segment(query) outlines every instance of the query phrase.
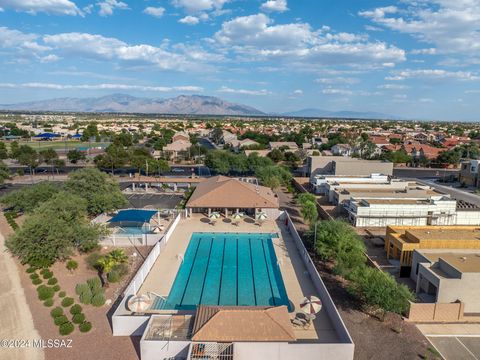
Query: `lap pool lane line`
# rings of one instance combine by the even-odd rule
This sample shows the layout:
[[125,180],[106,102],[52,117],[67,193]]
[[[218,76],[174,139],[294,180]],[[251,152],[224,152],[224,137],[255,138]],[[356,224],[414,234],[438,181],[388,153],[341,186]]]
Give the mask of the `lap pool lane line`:
[[238,287],[237,274],[237,243],[238,243],[237,239],[232,239],[228,238],[225,242],[225,247],[224,252],[222,272],[219,301],[219,305],[228,306],[233,306],[237,305],[237,292]]
[[246,236],[240,236],[238,242],[238,286],[238,306],[249,306],[256,305],[254,282],[254,277],[252,265],[250,242],[250,238],[247,234]]
[[266,262],[265,260],[263,246],[263,238],[258,238],[250,240],[250,244],[252,255],[252,264],[254,272],[254,283],[256,302],[256,306],[267,306],[271,304],[273,296]]
[[201,296],[199,300],[199,304],[208,305],[218,305],[223,263],[223,258],[225,243],[225,238],[220,238],[223,236],[215,236],[212,240],[212,246],[203,287]]

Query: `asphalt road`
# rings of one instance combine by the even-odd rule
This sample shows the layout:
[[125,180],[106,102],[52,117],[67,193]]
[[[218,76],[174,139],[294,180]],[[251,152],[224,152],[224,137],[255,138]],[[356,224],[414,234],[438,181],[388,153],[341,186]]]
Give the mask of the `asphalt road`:
[[435,181],[420,179],[419,182],[429,185],[442,192],[449,194],[453,199],[461,200],[480,206],[480,196],[475,194],[470,193],[461,189],[454,188],[436,183]]

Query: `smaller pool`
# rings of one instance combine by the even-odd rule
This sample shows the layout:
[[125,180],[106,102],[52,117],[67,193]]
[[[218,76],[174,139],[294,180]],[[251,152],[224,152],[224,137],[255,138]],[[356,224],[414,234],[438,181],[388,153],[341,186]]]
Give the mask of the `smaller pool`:
[[117,234],[122,235],[120,234],[131,235],[152,234],[155,233],[147,228],[149,227],[118,227],[116,233]]

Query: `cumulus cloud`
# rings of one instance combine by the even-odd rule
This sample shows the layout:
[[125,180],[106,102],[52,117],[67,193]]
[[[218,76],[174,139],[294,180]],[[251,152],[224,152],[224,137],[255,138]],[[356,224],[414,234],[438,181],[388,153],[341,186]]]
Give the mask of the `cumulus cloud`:
[[109,16],[113,14],[113,13],[116,9],[123,10],[129,9],[128,5],[125,3],[121,1],[113,0],[106,0],[96,3],[99,7],[99,12],[98,12],[100,16]]
[[263,96],[271,94],[272,93],[265,89],[257,90],[237,89],[230,88],[225,86],[222,86],[218,91],[218,92],[223,93],[242,94],[242,95]]
[[319,78],[315,79],[315,82],[321,84],[355,84],[359,82],[360,80],[356,78],[346,77],[332,77],[328,78]]
[[440,80],[451,79],[449,80],[472,81],[476,81],[480,80],[480,76],[475,73],[464,71],[449,71],[441,69],[420,69],[412,70],[408,69],[401,71],[393,72],[391,77],[390,75],[384,79],[391,81],[400,81],[408,79]]
[[403,33],[411,34],[420,40],[435,45],[439,53],[452,54],[462,53],[477,57],[480,49],[480,33],[477,26],[480,21],[480,0],[406,0],[402,0],[407,6],[401,9],[394,6],[382,7],[360,12],[361,16],[370,19],[376,24]]
[[175,7],[183,9],[187,13],[191,14],[208,11],[221,10],[225,4],[229,2],[229,0],[173,0],[172,3]]
[[378,86],[379,89],[394,90],[404,90],[409,88],[410,87],[406,85],[396,84],[384,84]]
[[0,8],[5,9],[9,9],[21,12],[26,12],[32,14],[41,13],[45,13],[55,15],[69,15],[73,16],[78,15],[82,15],[82,13],[75,3],[69,0],[0,0]]
[[143,12],[146,14],[159,18],[163,16],[165,12],[165,8],[161,7],[146,7]]
[[294,95],[301,96],[304,94],[303,90],[299,89],[295,90],[293,92]]
[[347,33],[334,33],[328,28],[323,28],[315,31],[308,23],[292,23],[275,25],[272,19],[262,13],[254,15],[239,17],[223,23],[221,29],[213,36],[213,41],[227,50],[231,50],[243,56],[249,56],[251,60],[283,59],[311,64],[357,64],[368,63],[369,65],[376,64],[381,66],[394,64],[405,60],[405,51],[380,41],[371,42],[364,36]]
[[322,90],[322,93],[328,95],[353,95],[353,91],[345,89],[328,88]]
[[183,24],[192,25],[197,25],[200,21],[200,19],[198,17],[189,15],[180,19],[178,22]]
[[284,12],[288,10],[287,4],[287,0],[271,0],[267,1],[261,5],[261,9],[262,11],[273,12]]
[[51,83],[33,82],[23,83],[18,84],[12,83],[0,83],[0,87],[5,88],[32,88],[39,89],[62,90],[132,90],[137,91],[160,92],[202,92],[204,88],[196,86],[178,86],[174,87],[156,86],[129,85],[125,84],[114,84],[110,83],[89,85],[91,84],[76,85]]

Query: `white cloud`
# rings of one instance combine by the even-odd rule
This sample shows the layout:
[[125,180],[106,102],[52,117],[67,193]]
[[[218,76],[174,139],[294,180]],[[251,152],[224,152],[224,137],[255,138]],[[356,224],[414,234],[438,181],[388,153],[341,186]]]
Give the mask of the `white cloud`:
[[201,20],[197,17],[195,16],[191,16],[189,15],[182,18],[177,22],[184,24],[191,25],[197,25],[200,21]]
[[345,89],[328,88],[322,90],[322,93],[328,95],[353,95],[353,91]]
[[126,43],[118,39],[105,37],[100,35],[84,33],[60,33],[62,34],[48,35],[43,37],[44,42],[59,52],[63,54],[108,61],[118,61],[125,65],[136,66],[153,66],[159,69],[166,70],[176,70],[183,71],[202,68],[205,71],[205,62],[210,61],[213,59],[207,52],[203,52],[199,49],[191,55],[188,52],[188,47],[178,47],[175,49],[169,49],[167,44],[157,47],[146,44],[132,45]]
[[5,88],[31,88],[40,89],[63,90],[130,90],[137,91],[160,92],[202,92],[204,88],[195,86],[179,86],[175,87],[155,86],[130,85],[124,84],[112,84],[108,83],[104,84],[96,84],[92,85],[88,84],[82,85],[77,85],[61,84],[51,83],[31,82],[29,83],[23,83],[19,84],[9,83],[0,83],[0,87]]
[[426,48],[424,49],[415,49],[411,51],[411,54],[418,55],[435,55],[437,52],[438,51],[434,48]]
[[299,89],[293,91],[293,95],[302,96],[304,94],[303,90]]
[[208,11],[221,10],[225,4],[229,2],[229,0],[172,0],[172,3],[175,7],[183,9],[187,13],[191,14]]
[[14,51],[14,55],[17,57],[34,57],[41,53],[51,50],[51,48],[47,46],[38,43],[39,36],[35,34],[25,33],[14,29],[10,29],[6,27],[0,27],[0,48],[6,49],[10,51]]
[[161,7],[146,7],[143,12],[146,14],[159,18],[163,16],[165,12],[165,8]]
[[113,0],[107,0],[96,3],[99,7],[99,12],[98,12],[100,16],[109,16],[113,14],[114,10],[118,9],[122,10],[126,10],[129,9],[128,5],[125,3],[121,1]]
[[259,96],[263,96],[271,94],[272,93],[265,89],[259,90],[255,90],[239,89],[235,89],[224,86],[222,86],[218,91],[217,89],[218,92],[223,93],[229,93],[246,95]]
[[368,64],[368,66],[385,66],[404,61],[406,52],[394,46],[390,46],[383,42],[369,42],[365,36],[346,33],[332,33],[328,27],[317,30],[312,29],[308,23],[293,23],[278,25],[273,24],[273,20],[263,13],[249,16],[238,17],[223,23],[221,28],[214,36],[212,41],[223,47],[225,51],[232,51],[250,60],[283,59],[293,61],[298,61],[309,66],[331,64]]
[[385,84],[383,85],[379,85],[378,87],[379,89],[394,90],[404,90],[409,88],[409,86],[397,84]]
[[315,79],[316,84],[317,83],[324,84],[355,84],[359,82],[359,79],[355,78],[347,77],[335,77],[331,78],[319,78]]
[[61,59],[60,58],[60,57],[56,55],[52,54],[39,58],[42,63],[46,63],[55,62]]
[[476,81],[480,80],[480,76],[476,74],[471,72],[457,71],[449,71],[441,69],[427,69],[411,70],[407,69],[402,71],[394,72],[392,76],[387,77],[384,79],[391,81],[399,81],[409,79],[416,79],[445,80],[445,79],[465,81]]
[[420,98],[418,101],[422,103],[431,103],[435,102],[434,99],[428,98]]
[[375,23],[396,31],[413,35],[421,41],[435,45],[438,53],[451,54],[463,53],[477,58],[480,50],[480,33],[477,28],[480,21],[480,0],[402,0],[407,6],[401,9],[393,6],[376,8],[372,10],[360,12],[361,16],[371,19]]
[[78,8],[75,3],[69,0],[0,0],[0,7],[3,9],[10,9],[21,12],[26,12],[32,14],[40,13],[41,12],[54,15],[82,15],[82,12]]
[[284,12],[288,10],[287,4],[287,0],[271,0],[267,1],[261,5],[261,9],[262,11],[273,12]]

